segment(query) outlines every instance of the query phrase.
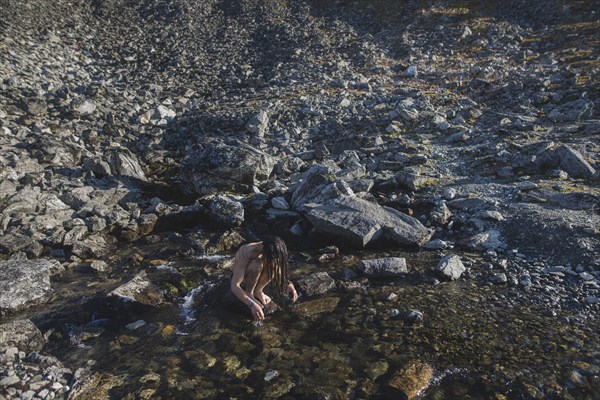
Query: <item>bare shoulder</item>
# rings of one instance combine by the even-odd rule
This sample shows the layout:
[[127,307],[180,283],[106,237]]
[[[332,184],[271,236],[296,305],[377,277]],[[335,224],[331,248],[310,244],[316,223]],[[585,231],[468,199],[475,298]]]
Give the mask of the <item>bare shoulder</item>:
[[236,259],[248,262],[252,260],[257,258],[260,254],[260,242],[255,243],[249,243],[240,247],[236,254]]

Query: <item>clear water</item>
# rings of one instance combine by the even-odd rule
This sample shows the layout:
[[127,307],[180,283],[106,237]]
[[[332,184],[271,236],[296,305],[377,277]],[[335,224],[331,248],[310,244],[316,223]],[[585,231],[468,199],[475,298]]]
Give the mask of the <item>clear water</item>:
[[[420,273],[433,265],[438,256],[433,253],[392,254],[408,257],[410,273],[405,279],[362,280],[366,290],[333,292],[312,298],[304,296],[298,305],[287,307],[271,316],[258,328],[246,315],[220,307],[225,280],[200,273],[207,264],[223,261],[214,259],[171,260],[167,267],[148,267],[149,274],[172,273],[197,278],[192,289],[156,308],[133,315],[97,315],[92,307],[83,307],[122,282],[123,270],[112,277],[102,277],[70,271],[54,283],[56,296],[48,306],[28,315],[44,329],[55,329],[46,348],[71,368],[90,367],[104,384],[95,387],[94,398],[233,399],[262,398],[302,399],[380,399],[403,398],[401,393],[389,385],[390,378],[406,365],[416,361],[430,365],[435,372],[420,399],[523,399],[536,398],[599,399],[600,344],[598,320],[575,318],[566,312],[554,316],[547,310],[529,306],[520,301],[517,288],[481,285],[469,280],[432,285]],[[334,275],[346,267],[354,267],[360,258],[378,256],[382,254],[357,253],[341,261],[325,264],[299,263],[292,274],[296,277],[324,269]],[[392,307],[400,310],[417,309],[425,315],[422,323],[409,324],[388,316]],[[91,324],[103,327],[102,334],[81,339],[71,333],[74,326],[85,329]],[[147,324],[135,330],[126,330],[125,325],[141,319]],[[388,300],[390,293],[397,294],[397,299]]]

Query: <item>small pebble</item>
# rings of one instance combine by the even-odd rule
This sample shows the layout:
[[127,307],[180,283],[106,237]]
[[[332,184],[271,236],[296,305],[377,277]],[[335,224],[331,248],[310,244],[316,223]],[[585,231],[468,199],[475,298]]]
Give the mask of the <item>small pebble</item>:
[[278,377],[279,376],[279,372],[276,370],[269,370],[265,373],[264,380],[268,382],[269,382]]

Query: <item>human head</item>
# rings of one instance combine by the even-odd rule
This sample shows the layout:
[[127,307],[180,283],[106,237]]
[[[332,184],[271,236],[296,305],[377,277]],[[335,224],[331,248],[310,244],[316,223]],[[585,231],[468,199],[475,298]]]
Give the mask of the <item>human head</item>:
[[274,236],[267,236],[262,240],[263,250],[263,256],[265,267],[269,277],[275,284],[278,294],[285,297],[288,280],[288,253],[286,244],[280,237]]

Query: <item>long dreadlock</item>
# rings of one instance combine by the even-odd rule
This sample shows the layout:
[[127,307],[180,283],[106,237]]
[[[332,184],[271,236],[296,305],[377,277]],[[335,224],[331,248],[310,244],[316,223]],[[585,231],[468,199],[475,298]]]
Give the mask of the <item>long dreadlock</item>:
[[263,248],[263,252],[264,266],[270,280],[274,282],[277,295],[283,298],[287,295],[288,275],[289,266],[288,263],[288,253],[286,244],[282,239],[276,236],[267,236],[262,240]]

